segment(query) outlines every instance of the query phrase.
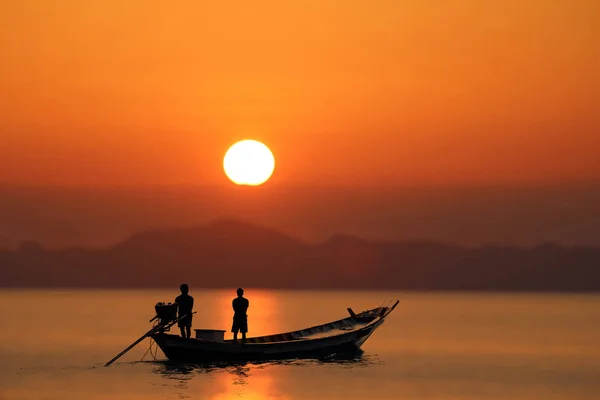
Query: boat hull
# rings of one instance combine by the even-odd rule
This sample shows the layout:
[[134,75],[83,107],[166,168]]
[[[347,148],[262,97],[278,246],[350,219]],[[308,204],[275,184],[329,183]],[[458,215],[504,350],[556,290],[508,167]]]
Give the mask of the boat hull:
[[194,339],[186,339],[179,336],[168,334],[157,334],[152,337],[169,360],[176,361],[187,361],[200,362],[233,360],[237,361],[300,358],[319,358],[333,355],[354,354],[360,352],[360,347],[372,332],[374,327],[339,336],[317,339],[270,343],[248,343],[244,344],[228,342],[217,343]]

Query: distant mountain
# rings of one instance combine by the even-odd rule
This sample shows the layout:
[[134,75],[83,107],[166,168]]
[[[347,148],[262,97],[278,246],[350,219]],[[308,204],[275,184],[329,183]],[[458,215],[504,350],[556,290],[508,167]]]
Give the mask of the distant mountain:
[[106,247],[122,241],[132,233],[156,228],[206,224],[218,217],[227,216],[274,228],[311,242],[322,242],[338,232],[371,239],[403,241],[415,238],[428,238],[465,245],[482,245],[489,243],[531,246],[545,241],[568,245],[583,245],[600,246],[600,182],[593,184],[493,186],[403,187],[327,186],[301,185],[273,182],[258,189],[226,184],[222,186],[190,186],[80,187],[37,187],[0,185],[0,234],[11,238],[8,248],[15,249],[21,240],[37,240],[50,250],[68,247]]
[[113,247],[95,250],[76,248],[46,250],[37,242],[22,243],[17,250],[0,250],[0,287],[94,287],[101,288],[146,287],[177,287],[182,281],[198,287],[329,288],[366,289],[564,291],[600,291],[600,247],[567,247],[551,244],[527,247],[493,246],[467,247],[434,242],[417,242],[369,241],[351,236],[339,234],[320,244],[309,244],[273,230],[232,219],[222,219],[205,226],[141,232]]

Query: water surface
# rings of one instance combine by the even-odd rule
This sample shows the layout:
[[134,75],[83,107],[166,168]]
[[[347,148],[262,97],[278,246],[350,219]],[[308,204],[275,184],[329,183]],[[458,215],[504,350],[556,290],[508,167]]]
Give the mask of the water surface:
[[[0,290],[1,327],[0,332],[0,400],[35,399],[250,399],[464,399],[600,399],[600,296],[586,295],[424,293],[295,291],[288,292],[246,289],[246,296],[250,299],[249,328],[252,336],[297,329],[345,317],[347,306],[359,311],[377,306],[390,299],[400,298],[401,302],[382,327],[365,343],[362,357],[352,360],[296,360],[280,362],[224,364],[203,366],[165,362],[161,353],[155,362],[149,355],[141,362],[150,342],[145,341],[109,368],[102,365],[147,330],[156,301],[172,301],[178,291],[84,291]],[[196,304],[195,328],[229,329],[231,324],[231,302],[235,291],[202,291],[191,288]]]

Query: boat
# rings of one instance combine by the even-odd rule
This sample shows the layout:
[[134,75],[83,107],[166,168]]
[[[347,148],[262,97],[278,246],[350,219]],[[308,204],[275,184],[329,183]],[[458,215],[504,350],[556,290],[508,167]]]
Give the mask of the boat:
[[166,329],[157,329],[148,335],[158,346],[170,361],[201,362],[224,361],[245,361],[321,357],[357,353],[362,345],[385,320],[398,304],[400,300],[396,300],[394,304],[389,306],[382,306],[355,314],[351,308],[347,309],[350,316],[339,320],[295,331],[263,336],[247,338],[245,342],[228,340],[223,340],[224,331],[218,330],[196,329],[196,338],[184,338],[178,335],[167,333],[168,327],[172,326],[176,321],[165,324]]

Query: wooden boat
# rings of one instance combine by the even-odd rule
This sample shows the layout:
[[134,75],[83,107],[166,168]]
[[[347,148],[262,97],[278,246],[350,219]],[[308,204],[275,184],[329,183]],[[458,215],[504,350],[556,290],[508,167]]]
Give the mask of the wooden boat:
[[[214,331],[218,338],[211,338],[205,335],[198,338],[185,338],[159,330],[154,332],[149,335],[157,344],[169,360],[178,361],[205,362],[231,360],[260,360],[320,357],[356,353],[373,332],[384,322],[386,317],[392,312],[399,302],[397,299],[394,305],[379,307],[356,314],[349,308],[350,317],[300,330],[272,335],[248,338],[243,345],[239,340],[237,344],[230,340],[222,340],[224,331]],[[206,335],[207,330],[196,330],[201,331]],[[221,332],[221,337],[217,336]]]

